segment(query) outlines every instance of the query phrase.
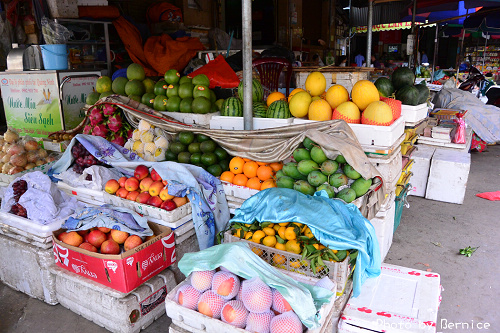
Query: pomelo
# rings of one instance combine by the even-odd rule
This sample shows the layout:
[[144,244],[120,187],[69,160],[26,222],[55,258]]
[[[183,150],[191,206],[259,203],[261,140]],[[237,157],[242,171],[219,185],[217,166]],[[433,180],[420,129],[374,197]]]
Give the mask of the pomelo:
[[224,99],[219,99],[218,101],[217,99],[215,103],[214,103],[216,107],[216,110],[219,111],[221,110],[222,106],[223,102],[224,104]]
[[217,99],[215,92],[213,90],[209,89],[210,97],[210,99],[211,103],[215,103]]
[[191,107],[193,100],[192,96],[187,98],[183,98],[180,103],[179,109],[181,113],[191,113],[192,111],[192,107]]
[[146,93],[154,93],[154,89],[155,83],[152,79],[148,78],[147,78],[142,81],[145,88]]
[[143,81],[145,78],[145,73],[144,69],[141,65],[134,63],[133,63],[127,67],[127,78],[130,80],[136,80]]
[[132,100],[139,102],[141,102],[141,96],[135,95],[128,95],[128,99],[129,98]]
[[201,114],[205,114],[210,112],[211,107],[211,103],[209,99],[205,97],[201,96],[194,98],[191,105],[191,109],[193,113]]
[[208,86],[202,85],[196,85],[193,90],[193,98],[202,97],[204,97],[210,100],[211,96],[210,97],[210,92]]
[[195,76],[192,78],[192,83],[195,85],[203,85],[208,87],[210,85],[210,81],[208,77],[204,74],[200,74]]
[[341,85],[336,84],[329,88],[327,92],[326,93],[325,99],[330,105],[333,110],[339,105],[349,100],[349,94],[345,87]]
[[125,86],[125,91],[126,95],[132,95],[141,96],[145,93],[145,89],[143,84],[142,81],[136,80],[135,79],[127,82]]
[[172,97],[167,99],[167,111],[174,112],[178,112],[180,108],[180,104],[181,100],[180,97],[176,96]]
[[308,109],[308,119],[311,120],[322,121],[331,120],[332,116],[332,110],[328,102],[322,99],[312,101]]
[[351,92],[351,96],[352,100],[358,107],[360,111],[364,111],[370,103],[380,100],[380,96],[378,90],[375,85],[371,82],[367,80],[361,80],[356,82],[353,87]]
[[155,107],[154,106],[154,101],[156,96],[152,93],[145,93],[142,97],[141,99],[141,103],[146,105],[151,108]]
[[164,95],[157,95],[154,99],[154,101],[153,106],[155,110],[160,111],[166,111],[167,97]]
[[352,102],[348,101],[337,106],[332,115],[332,119],[341,119],[347,122],[348,123],[355,123],[359,124],[361,121],[361,114],[357,105]]
[[309,107],[312,101],[310,94],[304,91],[298,91],[293,97],[290,101],[289,104],[289,108],[291,113],[294,117],[298,117],[298,118],[306,116],[308,113]]
[[179,85],[186,83],[192,83],[192,78],[189,76],[182,76],[179,81]]
[[394,120],[391,107],[387,104],[378,100],[377,102],[372,102],[366,109],[362,114],[361,123],[365,124],[383,126],[388,126],[392,124]]
[[155,95],[162,95],[166,96],[166,90],[168,87],[168,86],[165,80],[162,79],[157,82],[154,87],[154,91],[153,91]]
[[177,84],[169,84],[169,85],[166,92],[166,96],[169,98],[176,97],[174,96],[179,96],[178,91],[179,85]]
[[96,92],[92,92],[90,93],[89,93],[86,99],[86,104],[90,105],[94,105],[99,99],[100,93]]
[[178,83],[180,79],[180,75],[176,69],[170,69],[165,73],[164,78],[165,80],[169,85],[172,84]]
[[125,92],[125,86],[128,81],[127,78],[123,77],[117,77],[112,83],[112,89],[115,94],[123,95],[127,94]]
[[182,84],[180,84],[178,88],[178,96],[182,98],[183,99],[193,97],[193,93],[194,85],[188,82]]
[[317,72],[314,72],[310,73],[306,79],[305,86],[305,90],[309,92],[312,96],[319,96],[325,91],[326,87],[326,79],[322,73],[315,71]]
[[114,93],[111,91],[107,91],[102,93],[101,93],[99,97],[99,99],[100,99],[107,96],[111,95]]
[[102,93],[110,91],[112,91],[112,83],[111,78],[110,78],[107,76],[102,76],[98,78],[96,82],[96,91],[101,94]]

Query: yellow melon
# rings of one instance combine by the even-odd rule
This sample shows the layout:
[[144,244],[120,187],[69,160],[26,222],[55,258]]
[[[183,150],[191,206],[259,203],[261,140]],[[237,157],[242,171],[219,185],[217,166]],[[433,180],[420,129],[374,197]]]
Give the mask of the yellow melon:
[[326,80],[323,74],[319,72],[311,72],[306,79],[305,84],[305,90],[309,92],[312,96],[319,96],[325,91],[326,87]]
[[387,104],[381,101],[377,101],[369,104],[363,113],[362,112],[361,123],[365,124],[383,126],[388,126],[392,124],[394,120],[393,119],[392,111],[391,107]]
[[305,90],[301,88],[297,88],[295,89],[291,92],[290,93],[288,97],[288,101],[290,104],[291,99],[296,93],[305,91]]
[[329,88],[326,94],[325,98],[330,105],[332,109],[336,109],[339,105],[349,100],[349,94],[346,88],[341,85],[333,85],[333,86]]
[[367,80],[361,80],[356,82],[352,89],[351,94],[352,101],[356,104],[361,111],[364,111],[369,104],[376,101],[380,100],[379,92],[375,85],[371,82]]
[[330,106],[326,100],[320,99],[312,102],[311,103],[308,110],[308,119],[311,120],[322,121],[331,120],[332,114],[332,110]]
[[289,104],[289,108],[292,115],[299,118],[307,115],[309,107],[312,101],[311,97],[308,92],[302,91],[297,93],[296,93],[290,101]]
[[343,103],[337,106],[337,107],[334,111],[332,117],[332,119],[341,119],[347,122],[348,123],[355,123],[359,124],[361,121],[361,114],[359,109],[355,103],[348,101]]

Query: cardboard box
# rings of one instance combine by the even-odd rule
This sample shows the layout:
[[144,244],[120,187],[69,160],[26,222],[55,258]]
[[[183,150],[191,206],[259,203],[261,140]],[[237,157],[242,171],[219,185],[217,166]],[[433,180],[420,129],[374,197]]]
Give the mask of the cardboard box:
[[55,262],[60,267],[124,293],[128,293],[175,262],[176,258],[174,235],[170,228],[152,223],[148,224],[153,231],[156,237],[135,248],[117,255],[112,255],[89,252],[83,249],[66,244],[57,239],[57,235],[65,230],[61,229],[54,232],[53,237]]
[[354,332],[421,333],[436,332],[437,315],[441,297],[440,275],[433,272],[427,272],[393,265],[383,264],[381,276],[367,279],[361,288],[361,292],[358,297],[349,299],[338,325],[338,333]]

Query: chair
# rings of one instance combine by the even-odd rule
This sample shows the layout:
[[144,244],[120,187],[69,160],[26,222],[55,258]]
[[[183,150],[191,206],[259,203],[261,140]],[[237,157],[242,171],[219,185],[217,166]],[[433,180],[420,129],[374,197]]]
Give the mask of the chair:
[[264,58],[258,58],[252,61],[252,67],[259,75],[261,83],[264,89],[264,99],[266,99],[269,94],[275,91],[278,91],[280,74],[281,74],[284,68],[286,68],[285,76],[286,88],[286,96],[288,96],[288,91],[290,86],[290,82],[292,74],[292,65],[290,61],[284,58],[270,57],[266,57]]

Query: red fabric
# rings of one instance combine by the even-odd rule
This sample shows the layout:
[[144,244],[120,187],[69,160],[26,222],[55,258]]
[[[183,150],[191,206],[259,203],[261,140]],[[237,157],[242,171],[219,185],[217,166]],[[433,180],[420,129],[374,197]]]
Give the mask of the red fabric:
[[121,16],[118,8],[114,6],[78,6],[78,13],[80,18],[88,17],[96,19],[115,19]]
[[495,191],[497,192],[488,192],[480,193],[476,194],[476,196],[482,198],[492,201],[499,201],[500,199],[500,191]]
[[164,21],[179,22],[183,22],[182,13],[181,9],[167,2],[158,2],[151,5],[147,10],[147,19],[149,23],[156,23]]
[[236,74],[233,70],[227,63],[222,55],[219,55],[212,61],[190,74],[188,75],[192,77],[201,74],[206,74],[210,81],[210,88],[212,89],[216,87],[227,88],[233,88],[238,86],[240,81]]

